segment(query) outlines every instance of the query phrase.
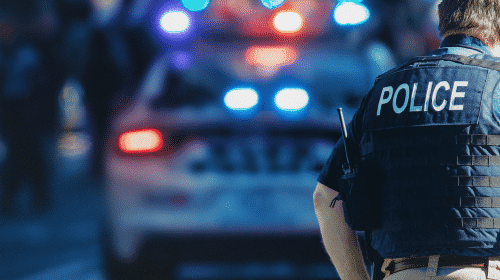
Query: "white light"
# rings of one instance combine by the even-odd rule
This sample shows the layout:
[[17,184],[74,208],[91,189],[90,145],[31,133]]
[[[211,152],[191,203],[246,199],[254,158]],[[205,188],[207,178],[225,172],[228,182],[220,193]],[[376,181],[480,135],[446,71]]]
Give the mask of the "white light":
[[160,22],[161,26],[163,30],[169,33],[180,33],[184,32],[189,28],[190,22],[189,16],[184,12],[182,11],[171,11],[167,12],[161,17]]
[[296,32],[300,30],[302,26],[303,21],[301,15],[295,12],[279,12],[274,18],[273,22],[274,26],[278,31],[283,32]]
[[343,2],[335,8],[334,13],[334,18],[337,23],[341,25],[353,25],[360,24],[368,20],[370,15],[369,11],[367,7],[361,4],[357,4],[352,2]]
[[279,91],[275,96],[274,101],[277,107],[282,110],[289,111],[295,111],[300,110],[307,106],[309,100],[309,96],[305,90],[298,88],[286,88]]
[[225,95],[224,100],[225,105],[229,108],[235,110],[246,110],[251,108],[255,106],[258,102],[258,95],[256,91],[250,88],[238,88],[231,90]]

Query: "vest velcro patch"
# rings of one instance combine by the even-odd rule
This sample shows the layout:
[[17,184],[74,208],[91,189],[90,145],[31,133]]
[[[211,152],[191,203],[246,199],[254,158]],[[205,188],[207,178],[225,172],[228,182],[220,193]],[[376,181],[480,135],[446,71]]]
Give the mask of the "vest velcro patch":
[[461,67],[430,67],[416,68],[398,71],[386,76],[377,83],[372,90],[365,112],[364,126],[365,130],[374,130],[405,127],[437,125],[469,125],[478,123],[479,116],[488,70],[471,67],[459,66]]

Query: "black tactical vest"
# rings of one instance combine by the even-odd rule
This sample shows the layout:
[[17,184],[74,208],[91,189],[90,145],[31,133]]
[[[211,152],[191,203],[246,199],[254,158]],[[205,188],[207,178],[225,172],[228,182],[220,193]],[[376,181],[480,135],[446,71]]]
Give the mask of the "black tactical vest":
[[373,180],[380,182],[382,227],[373,232],[372,246],[385,258],[447,254],[475,256],[500,255],[499,235],[500,231],[500,122],[493,113],[493,96],[500,93],[500,59],[482,56],[468,57],[448,54],[443,56],[419,57],[379,77],[364,103],[363,134],[360,147],[363,161],[370,164],[375,164],[378,174]]

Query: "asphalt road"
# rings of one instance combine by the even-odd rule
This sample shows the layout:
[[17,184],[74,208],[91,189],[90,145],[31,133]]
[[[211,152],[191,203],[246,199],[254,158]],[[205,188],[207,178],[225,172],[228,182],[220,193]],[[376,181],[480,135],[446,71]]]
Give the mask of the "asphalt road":
[[53,171],[51,175],[51,190],[54,203],[52,209],[46,214],[34,214],[29,203],[31,196],[27,183],[23,187],[17,200],[18,207],[14,215],[0,215],[0,279],[103,279],[101,264],[101,255],[98,242],[99,230],[103,207],[102,190],[100,184],[92,179],[88,171],[88,154],[77,157],[70,157],[54,156],[52,163]]

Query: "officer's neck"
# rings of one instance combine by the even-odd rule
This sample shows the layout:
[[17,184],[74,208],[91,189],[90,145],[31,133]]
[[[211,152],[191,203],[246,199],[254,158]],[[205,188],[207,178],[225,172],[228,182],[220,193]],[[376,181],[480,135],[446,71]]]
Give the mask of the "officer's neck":
[[488,46],[490,50],[492,55],[496,57],[500,57],[500,43],[497,44]]
[[491,55],[496,57],[500,57],[500,37],[493,38],[489,37],[488,39],[484,38],[480,37],[482,36],[477,36],[488,48],[491,53]]

